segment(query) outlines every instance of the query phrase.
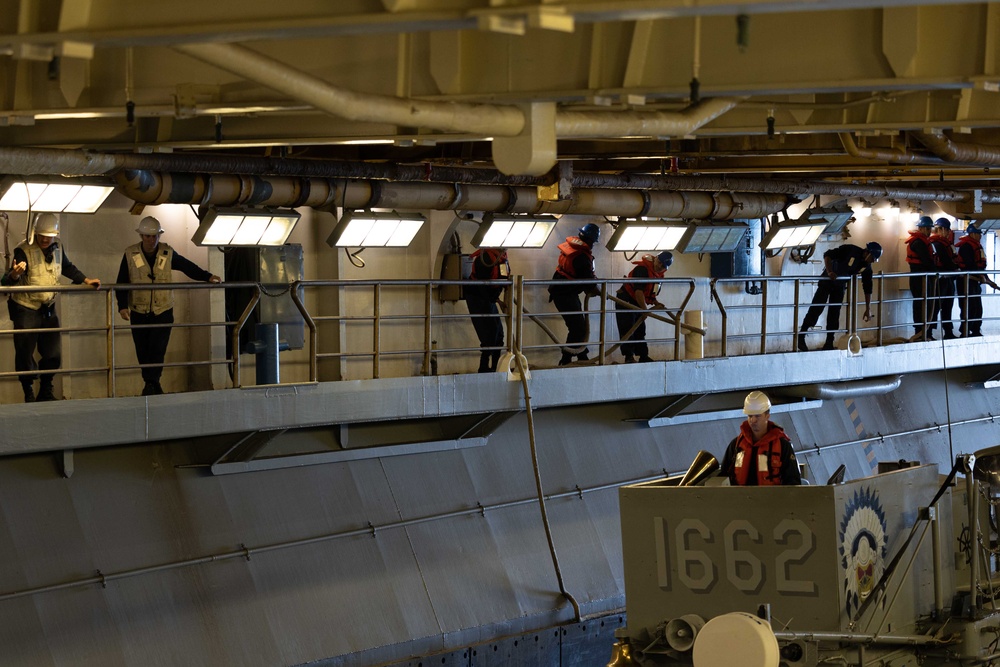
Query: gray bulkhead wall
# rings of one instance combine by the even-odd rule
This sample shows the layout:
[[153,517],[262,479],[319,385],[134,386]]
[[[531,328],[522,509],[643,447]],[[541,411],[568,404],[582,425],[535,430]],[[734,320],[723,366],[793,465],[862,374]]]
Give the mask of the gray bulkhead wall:
[[[0,639],[4,666],[213,665],[293,665],[355,653],[352,664],[379,664],[443,651],[573,620],[571,606],[560,597],[536,503],[533,476],[524,414],[505,422],[484,447],[215,477],[202,468],[177,467],[209,461],[231,442],[207,440],[77,451],[74,476],[59,478],[52,455],[0,458]],[[587,614],[602,614],[624,607],[617,484],[684,469],[701,448],[719,456],[739,425],[739,419],[655,428],[624,420],[643,415],[650,405],[607,403],[535,412],[540,471],[549,499],[548,511],[565,584]],[[947,429],[887,441],[809,452],[811,448],[853,440],[859,431],[887,433],[947,422],[943,373],[907,377],[892,394],[827,401],[819,409],[774,415],[796,444],[814,479],[823,480],[843,461],[849,480],[870,474],[878,460],[916,459],[948,469],[951,459]],[[986,416],[996,404],[989,390],[966,388],[971,372],[949,371],[951,420],[960,421]],[[996,444],[1000,433],[993,422],[955,427],[952,448],[957,453]],[[118,579],[117,573],[226,553],[230,558]],[[94,577],[89,584],[4,600],[7,593]],[[261,547],[333,534],[341,537],[292,547],[257,551]]]

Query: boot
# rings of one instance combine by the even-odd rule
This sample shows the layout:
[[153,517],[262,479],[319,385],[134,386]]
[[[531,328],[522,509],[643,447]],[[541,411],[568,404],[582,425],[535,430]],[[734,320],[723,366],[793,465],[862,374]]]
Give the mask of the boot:
[[950,340],[955,339],[958,337],[954,334],[953,327],[949,326],[945,326],[944,331],[943,340]]
[[826,340],[822,350],[834,350],[835,348],[834,344],[835,334],[827,334]]
[[624,363],[628,364],[635,363],[636,361],[634,356],[630,354],[629,355],[625,355],[624,359]]
[[490,352],[486,351],[481,352],[481,357],[479,366],[478,373],[486,373],[491,371],[490,364]]
[[560,366],[565,366],[570,364],[573,360],[573,355],[566,352],[563,352],[560,360],[558,364]]
[[809,351],[809,349],[806,343],[805,332],[807,331],[804,329],[797,335],[797,349],[802,352]]
[[39,391],[37,395],[36,402],[40,402],[53,401],[58,400],[54,394],[52,382],[50,378],[46,383],[45,379],[41,381]]
[[589,351],[585,351],[577,355],[577,360],[580,361],[585,361],[589,360]]
[[501,353],[498,351],[493,351],[491,354],[490,367],[489,365],[490,371],[495,372],[498,368],[498,364]]
[[156,383],[148,381],[146,381],[143,389],[140,395],[145,396],[156,395]]
[[24,396],[24,402],[27,403],[35,402],[36,398],[34,392],[33,387],[31,383],[22,383],[22,385]]

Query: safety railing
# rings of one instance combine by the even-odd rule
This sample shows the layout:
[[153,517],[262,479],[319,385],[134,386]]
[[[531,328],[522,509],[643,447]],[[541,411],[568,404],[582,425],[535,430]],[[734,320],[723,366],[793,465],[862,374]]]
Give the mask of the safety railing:
[[[615,353],[634,334],[638,321],[647,325],[645,341],[653,358],[669,360],[705,356],[724,357],[794,350],[818,277],[743,277],[713,280],[686,278],[628,280],[638,286],[656,282],[663,307],[642,312],[628,332],[619,330],[615,314],[635,309],[619,292],[623,279],[587,281],[524,280],[516,277],[493,282],[503,290],[497,314],[469,314],[457,292],[463,285],[483,285],[480,281],[408,280],[376,281],[300,281],[285,289],[303,326],[305,345],[296,357],[304,368],[290,381],[323,381],[475,372],[475,360],[483,353],[523,353],[532,367],[556,366],[567,346],[564,316],[581,315],[587,327],[585,342],[597,354],[576,366],[621,362]],[[160,285],[158,289],[189,291],[245,290],[237,311],[220,318],[164,324],[135,324],[119,319],[115,292],[148,289],[143,285],[65,286],[50,288],[0,288],[0,295],[46,291],[59,292],[62,311],[71,313],[74,325],[48,329],[0,329],[0,337],[47,333],[67,334],[78,353],[55,373],[76,376],[104,375],[102,395],[119,396],[122,374],[140,372],[145,368],[226,367],[232,387],[246,386],[239,337],[261,300],[271,295],[257,283],[177,283]],[[953,278],[957,286],[952,315],[955,332],[962,332],[959,311],[977,319],[978,309],[973,276],[989,272],[944,274],[879,274],[874,277],[870,322],[859,318],[865,300],[857,277],[848,279],[841,321],[836,329],[814,328],[808,333],[846,334],[851,347],[907,341],[915,313],[928,322],[946,299],[931,290],[944,279]],[[222,329],[227,351],[188,350],[161,364],[136,363],[130,331],[159,328]],[[549,301],[549,286],[592,286],[593,298],[581,297],[579,308],[560,312]],[[503,326],[503,344],[480,347],[472,321],[499,317]],[[38,373],[34,370],[11,370],[12,354],[0,378],[15,379]],[[1000,300],[989,304],[982,319],[988,328],[996,319]],[[919,281],[930,298],[914,297],[908,288],[911,279]],[[702,317],[686,323],[684,314],[697,310]],[[985,289],[981,300],[994,300],[997,295]],[[681,346],[688,339],[698,342],[688,350]],[[216,314],[223,312],[221,303],[214,303]],[[68,309],[71,300],[86,302]],[[97,336],[103,343],[86,344]]]
[[[817,325],[809,330],[809,334],[846,335],[848,348],[856,352],[861,346],[935,339],[933,335],[949,322],[957,337],[966,335],[964,320],[970,320],[970,336],[978,335],[983,325],[1000,317],[983,313],[997,310],[977,307],[977,298],[995,300],[1000,294],[977,292],[975,276],[982,275],[993,277],[995,272],[977,272],[877,274],[873,276],[870,320],[866,323],[858,315],[866,303],[859,276],[844,277],[846,295],[842,304],[815,304],[824,310],[818,322],[826,322],[827,308],[833,306],[841,311],[842,323],[835,328]],[[722,357],[796,350],[804,317],[812,305],[812,297],[821,277],[763,277],[712,279],[709,289],[720,318],[717,355]],[[936,286],[949,279],[956,283],[956,294],[952,296],[937,293]],[[943,304],[952,316],[938,317]],[[921,291],[914,297],[911,285]],[[733,350],[733,343],[742,344],[738,349]]]

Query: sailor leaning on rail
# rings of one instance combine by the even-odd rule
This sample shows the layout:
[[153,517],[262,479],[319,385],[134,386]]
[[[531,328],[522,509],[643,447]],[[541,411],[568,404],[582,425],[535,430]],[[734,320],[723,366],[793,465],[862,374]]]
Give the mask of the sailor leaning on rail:
[[755,390],[746,396],[743,410],[747,417],[741,426],[739,434],[729,443],[721,465],[720,476],[728,476],[731,485],[798,485],[802,483],[797,461],[790,441],[782,429],[769,420],[771,402],[765,394]]

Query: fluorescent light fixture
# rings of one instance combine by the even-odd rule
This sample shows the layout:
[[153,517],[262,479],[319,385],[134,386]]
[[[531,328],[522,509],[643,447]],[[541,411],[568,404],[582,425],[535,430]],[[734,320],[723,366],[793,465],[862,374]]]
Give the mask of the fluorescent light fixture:
[[301,215],[294,210],[240,209],[226,209],[210,208],[203,217],[192,239],[195,244],[201,246],[279,246],[284,244]]
[[425,222],[424,216],[417,214],[402,214],[395,212],[368,212],[348,211],[342,217],[327,241],[331,247],[407,247]]
[[618,224],[607,245],[608,250],[628,252],[674,250],[690,227],[686,222],[652,221],[624,221]]
[[65,213],[95,213],[114,189],[114,186],[88,184],[74,181],[56,182],[26,181],[7,179],[6,188],[0,200],[0,211],[23,211]]
[[[822,233],[831,234],[841,233],[850,221],[856,219],[855,211],[843,200],[832,204],[807,210],[799,220],[807,219],[811,222],[817,222],[821,220],[826,222],[826,230]],[[871,208],[868,206],[866,216],[871,214]]]
[[763,237],[759,245],[762,249],[773,250],[784,248],[805,247],[815,245],[818,239],[826,230],[827,223],[824,219],[812,220],[805,217],[798,220],[773,223]]
[[743,240],[749,229],[748,225],[734,222],[724,223],[700,222],[691,226],[676,248],[683,253],[734,252]]
[[983,232],[1000,230],[1000,219],[971,219],[967,221],[967,225],[971,223]]
[[479,248],[542,248],[546,242],[557,222],[557,218],[549,215],[532,216],[528,215],[510,215],[485,213],[479,229],[472,240],[472,244]]

